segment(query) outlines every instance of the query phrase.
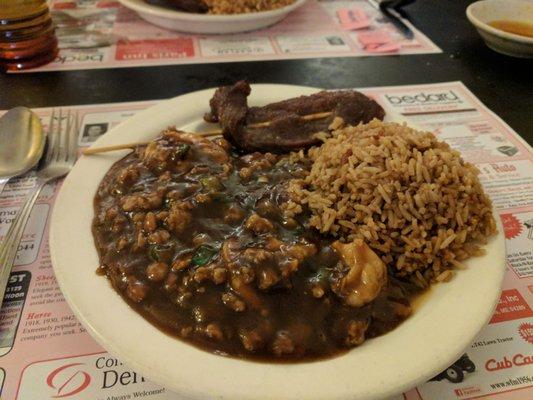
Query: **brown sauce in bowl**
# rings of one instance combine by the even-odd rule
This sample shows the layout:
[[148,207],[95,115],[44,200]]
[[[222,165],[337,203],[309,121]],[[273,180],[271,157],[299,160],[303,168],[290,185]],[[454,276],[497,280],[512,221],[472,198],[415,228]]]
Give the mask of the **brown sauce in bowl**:
[[522,36],[533,38],[533,24],[525,22],[509,20],[496,20],[488,23],[488,25],[502,31]]

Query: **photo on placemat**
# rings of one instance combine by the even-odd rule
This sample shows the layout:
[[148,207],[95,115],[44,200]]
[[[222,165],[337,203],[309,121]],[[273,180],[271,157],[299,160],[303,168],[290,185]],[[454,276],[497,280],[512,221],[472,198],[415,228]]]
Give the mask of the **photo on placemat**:
[[107,132],[109,125],[108,123],[92,123],[84,125],[82,136],[80,142],[83,143],[92,143],[102,135]]

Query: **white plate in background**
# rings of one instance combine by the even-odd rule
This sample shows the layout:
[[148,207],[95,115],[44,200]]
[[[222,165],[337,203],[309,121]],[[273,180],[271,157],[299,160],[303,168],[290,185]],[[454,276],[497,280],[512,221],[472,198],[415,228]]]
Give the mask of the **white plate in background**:
[[149,4],[141,0],[119,0],[122,5],[134,11],[143,19],[152,24],[168,29],[177,31],[201,34],[222,34],[237,33],[261,29],[272,25],[282,20],[290,13],[303,5],[307,0],[296,0],[293,4],[274,10],[240,14],[217,15],[182,12]]

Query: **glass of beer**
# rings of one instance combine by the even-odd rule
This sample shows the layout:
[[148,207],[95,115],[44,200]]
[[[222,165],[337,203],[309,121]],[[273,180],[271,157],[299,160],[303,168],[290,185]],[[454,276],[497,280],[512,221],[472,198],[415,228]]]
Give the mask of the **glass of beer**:
[[58,51],[58,45],[52,20],[46,0],[0,0],[0,70],[11,71],[33,68],[47,63],[54,60]]

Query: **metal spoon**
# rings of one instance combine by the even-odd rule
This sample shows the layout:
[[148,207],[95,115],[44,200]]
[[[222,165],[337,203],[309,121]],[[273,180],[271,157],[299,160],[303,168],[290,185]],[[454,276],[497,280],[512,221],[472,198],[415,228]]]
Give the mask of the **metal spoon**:
[[23,107],[17,107],[10,110],[0,118],[0,194],[6,183],[13,177],[24,174],[38,163],[43,153],[46,138],[39,118],[30,109]]

